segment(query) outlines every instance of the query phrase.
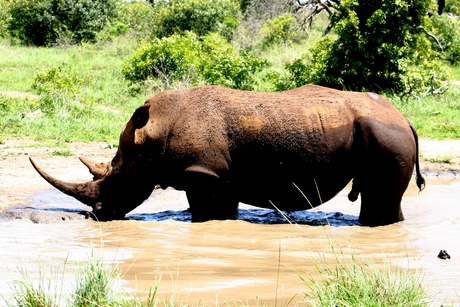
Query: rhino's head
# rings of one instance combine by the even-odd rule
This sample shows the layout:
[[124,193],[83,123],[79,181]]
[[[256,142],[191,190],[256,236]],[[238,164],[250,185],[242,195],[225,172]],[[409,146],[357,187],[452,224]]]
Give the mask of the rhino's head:
[[100,163],[94,163],[84,158],[79,159],[86,165],[93,176],[93,180],[85,183],[70,183],[59,180],[51,176],[44,171],[30,158],[32,165],[43,178],[60,191],[75,198],[85,204],[93,208],[93,218],[102,221],[121,219],[129,212],[141,204],[151,193],[156,183],[151,173],[152,157],[145,154],[150,150],[144,148],[146,138],[142,129],[148,121],[148,106],[138,109],[123,130],[118,150],[112,161],[106,164]]

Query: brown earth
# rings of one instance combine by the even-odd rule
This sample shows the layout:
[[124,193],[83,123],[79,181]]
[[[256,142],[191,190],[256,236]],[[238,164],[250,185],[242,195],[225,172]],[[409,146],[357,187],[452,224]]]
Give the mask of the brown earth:
[[[109,148],[107,144],[95,142],[89,143],[74,142],[68,144],[68,149],[42,147],[40,142],[23,140],[5,140],[0,146],[0,211],[13,206],[27,204],[31,202],[28,197],[41,190],[50,189],[50,185],[42,179],[32,167],[28,158],[33,157],[41,167],[52,175],[67,181],[82,181],[91,180],[92,177],[78,158],[81,154],[96,162],[109,162],[116,152],[116,148]],[[421,169],[424,176],[435,177],[460,177],[460,140],[427,140],[421,139],[420,144]],[[70,152],[73,156],[60,156],[55,154],[63,151]],[[433,162],[442,160],[450,163]]]

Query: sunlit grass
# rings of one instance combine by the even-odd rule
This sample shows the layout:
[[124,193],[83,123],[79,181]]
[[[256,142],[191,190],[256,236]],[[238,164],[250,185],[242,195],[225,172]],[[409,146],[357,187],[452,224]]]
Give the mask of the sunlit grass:
[[415,126],[420,137],[434,139],[456,139],[460,138],[460,86],[452,86],[447,92],[441,95],[422,97],[409,97],[402,99],[398,97],[391,97],[389,98],[395,105],[411,122]]
[[421,284],[421,277],[420,272],[414,273],[407,268],[393,266],[390,260],[384,262],[380,264],[360,259],[353,255],[349,256],[335,254],[332,260],[318,257],[315,263],[316,273],[301,277],[307,289],[305,296],[307,302],[312,306],[324,307],[331,306],[382,306],[403,307],[428,306],[425,292]]
[[[306,303],[310,306],[362,306],[423,307],[428,305],[426,295],[421,283],[421,273],[392,265],[391,261],[387,259],[377,263],[362,259],[353,254],[337,253],[332,246],[332,256],[325,257],[316,255],[308,257],[308,261],[313,261],[316,272],[301,272],[298,277],[305,284],[304,299],[300,301],[288,300],[283,306],[296,302],[301,304]],[[61,284],[56,287],[48,276],[41,274],[38,281],[33,281],[24,269],[20,269],[22,279],[14,281],[14,288],[13,299],[9,301],[4,298],[4,302],[7,306],[42,307],[64,307],[117,306],[121,307],[190,306],[187,302],[179,302],[173,293],[169,298],[159,299],[158,294],[161,277],[156,280],[154,285],[146,293],[138,292],[125,292],[122,286],[122,275],[117,266],[106,262],[93,251],[88,260],[77,267],[71,292],[65,294],[63,285],[64,275],[55,279]],[[235,301],[222,302],[222,306],[249,306],[249,302]],[[256,299],[257,306],[270,306]]]
[[427,161],[433,163],[437,163],[452,164],[453,162],[454,156],[438,156],[440,157],[428,158],[423,158]]

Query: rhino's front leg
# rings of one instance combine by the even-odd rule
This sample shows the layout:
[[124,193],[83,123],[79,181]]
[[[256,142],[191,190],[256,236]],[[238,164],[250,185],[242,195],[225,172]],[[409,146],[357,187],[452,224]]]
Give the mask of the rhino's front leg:
[[192,215],[192,222],[202,222],[214,219],[221,220],[232,219],[236,219],[238,212],[238,202],[236,198],[232,196],[228,183],[223,183],[219,178],[198,173],[191,174],[188,174],[188,182],[186,190],[186,193]]

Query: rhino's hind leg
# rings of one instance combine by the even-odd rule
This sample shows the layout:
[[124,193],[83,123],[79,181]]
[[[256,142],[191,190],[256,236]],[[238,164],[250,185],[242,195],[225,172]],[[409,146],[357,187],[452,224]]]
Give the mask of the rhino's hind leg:
[[[367,172],[364,178],[359,180],[359,189],[361,196],[361,209],[359,219],[362,225],[371,226],[387,225],[405,220],[401,207],[402,198],[411,178],[412,167],[405,167],[399,168],[392,165],[386,164],[386,168],[382,167],[374,168],[373,172]],[[351,189],[353,193],[354,188]]]
[[362,225],[369,226],[377,226],[386,225],[402,221],[405,219],[401,208],[401,203],[403,192],[397,193],[389,190],[387,194],[385,191],[369,190],[361,192],[361,208],[359,220]]
[[189,204],[189,209],[192,214],[192,222],[202,222],[215,219],[218,220],[234,219],[237,217],[238,209],[238,201],[232,197],[228,185],[223,183],[218,178],[202,174],[197,173],[188,175],[190,181],[187,186],[186,193]]

